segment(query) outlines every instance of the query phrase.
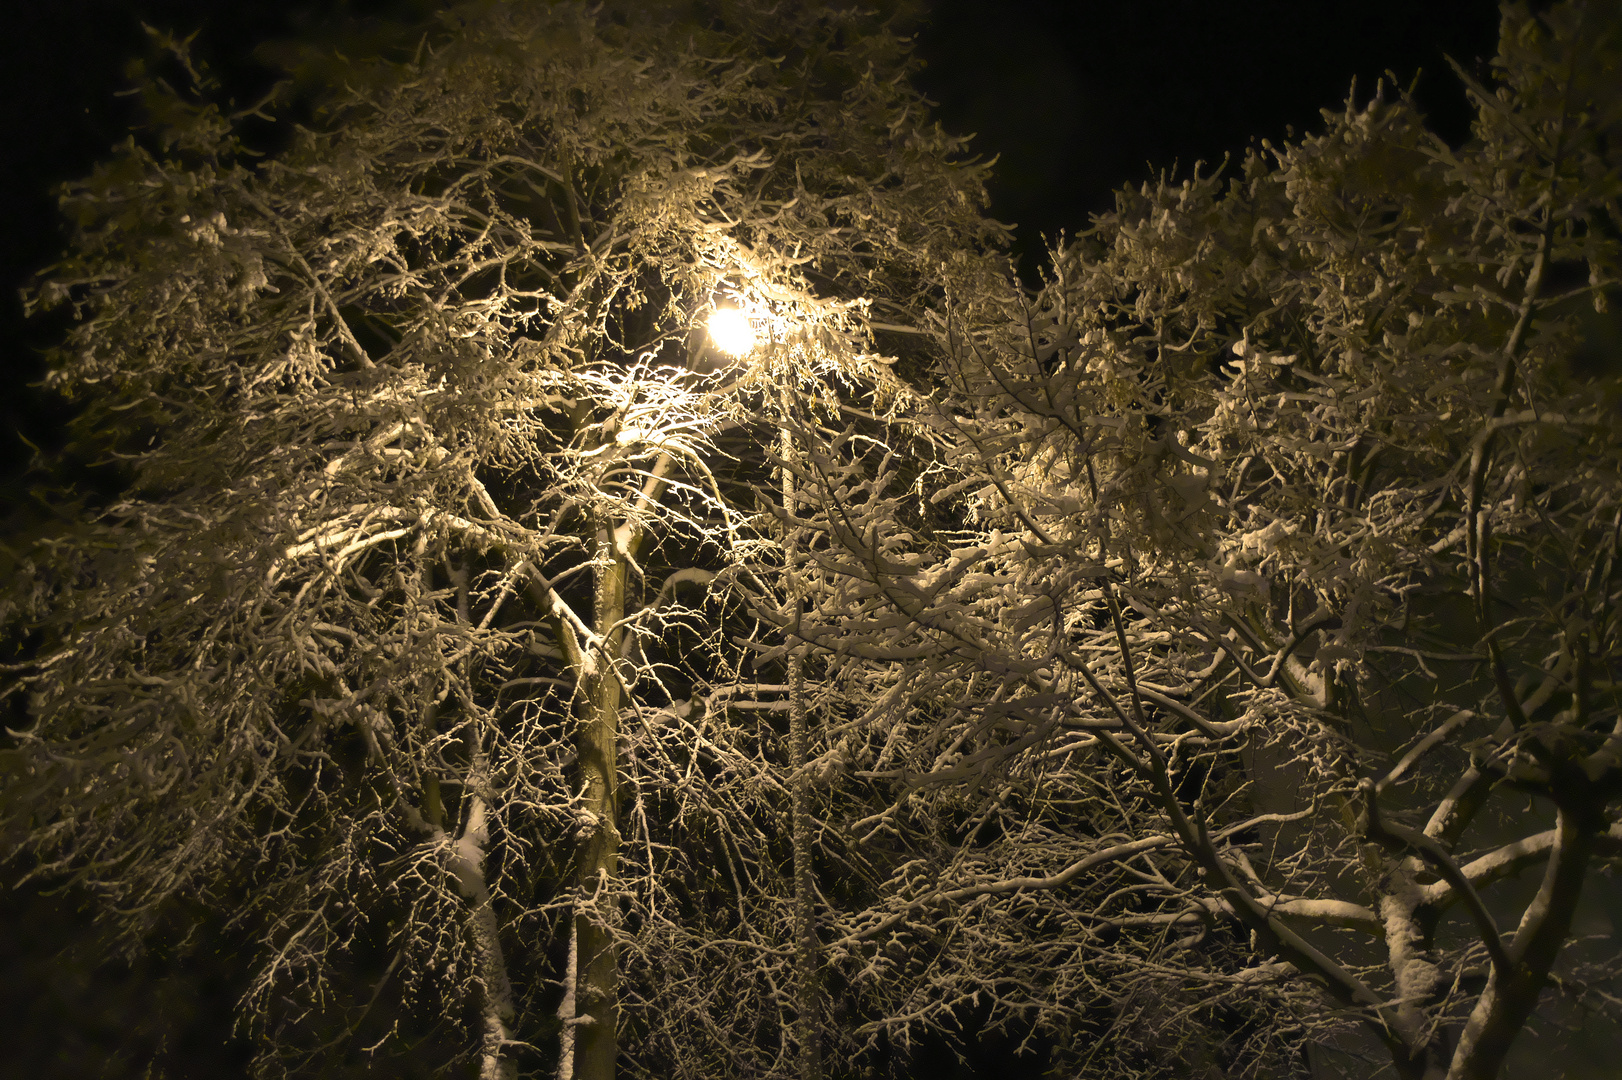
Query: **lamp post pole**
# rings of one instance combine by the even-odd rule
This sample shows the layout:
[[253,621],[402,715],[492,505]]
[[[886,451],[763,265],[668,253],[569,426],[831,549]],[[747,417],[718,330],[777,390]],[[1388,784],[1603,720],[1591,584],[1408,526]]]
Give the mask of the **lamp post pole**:
[[[788,649],[786,680],[789,690],[789,739],[793,884],[792,932],[795,948],[797,999],[796,1034],[800,1052],[800,1080],[820,1080],[821,1072],[817,992],[819,940],[815,928],[809,799],[811,778],[807,767],[808,735],[803,673],[804,645],[796,645]],[[795,481],[790,465],[794,457],[794,444],[785,406],[780,425],[783,506],[790,520],[784,524],[785,580],[791,626],[797,631],[803,611],[794,562],[797,552],[798,529],[791,520],[797,511]]]
[[[811,856],[810,777],[807,763],[809,742],[803,668],[805,648],[803,644],[787,648],[785,681],[789,689],[789,753],[790,835],[792,851],[792,915],[791,920],[796,990],[794,1036],[799,1047],[799,1080],[821,1080],[820,1036],[818,986],[820,944],[815,926],[813,874]],[[788,520],[784,523],[784,586],[789,624],[797,633],[803,610],[795,564],[799,532],[792,520],[797,511],[795,478],[791,467],[796,455],[791,423],[790,390],[779,387],[778,410],[782,504]],[[739,359],[756,350],[758,342],[747,312],[735,307],[719,307],[712,312],[708,326],[711,342],[719,350]],[[777,342],[774,334],[767,343],[770,355],[775,356]]]

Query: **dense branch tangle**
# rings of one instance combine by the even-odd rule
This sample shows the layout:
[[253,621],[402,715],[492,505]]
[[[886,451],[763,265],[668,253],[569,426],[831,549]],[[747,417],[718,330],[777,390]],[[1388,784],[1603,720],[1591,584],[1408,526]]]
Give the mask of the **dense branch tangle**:
[[[978,172],[950,164],[955,143],[916,124],[922,105],[895,75],[908,63],[903,44],[859,14],[766,12],[742,2],[702,27],[659,5],[475,5],[434,29],[401,28],[402,58],[351,63],[290,150],[258,162],[212,105],[173,100],[168,128],[69,194],[81,227],[76,249],[38,299],[73,304],[81,319],[54,377],[91,397],[84,430],[116,431],[130,470],[128,492],[84,534],[40,553],[31,618],[47,637],[25,682],[36,703],[7,785],[32,815],[40,873],[65,873],[110,896],[135,925],[179,892],[252,883],[263,959],[247,1002],[268,1069],[411,1042],[384,1016],[468,1020],[484,1077],[514,1077],[521,1061],[586,1080],[625,1066],[667,1076],[783,1071],[780,924],[790,877],[767,849],[788,835],[770,824],[787,811],[777,732],[737,705],[772,701],[735,641],[741,615],[709,582],[744,550],[777,543],[755,500],[768,476],[757,417],[764,387],[798,386],[825,406],[888,377],[867,355],[866,304],[938,295],[946,253],[996,234],[976,217]],[[785,331],[771,364],[727,366],[706,348],[701,322],[720,294],[742,296]],[[342,954],[390,957],[357,981]],[[719,1000],[714,972],[737,975]]]
[[[1212,1060],[1229,1074],[1279,1075],[1314,1054],[1384,1052],[1402,1077],[1494,1077],[1547,985],[1602,988],[1582,1008],[1614,1007],[1615,951],[1574,941],[1578,892],[1618,850],[1617,551],[1622,474],[1608,401],[1615,381],[1574,370],[1587,306],[1615,294],[1616,153],[1599,133],[1618,114],[1616,21],[1572,3],[1538,19],[1507,13],[1500,91],[1473,87],[1482,114],[1475,143],[1455,152],[1424,132],[1406,101],[1351,102],[1322,135],[1249,157],[1227,178],[1205,175],[1129,189],[1090,235],[1055,253],[1050,281],[1034,297],[984,281],[963,294],[937,332],[948,355],[936,408],[922,412],[907,468],[855,437],[828,442],[806,473],[824,597],[803,629],[858,697],[843,730],[863,811],[847,823],[858,843],[891,850],[884,899],[845,918],[840,943],[854,977],[906,983],[886,1025],[892,1035],[990,1003],[994,1021],[1092,1048],[1078,1069],[1182,1075]],[[1532,900],[1512,909],[1500,883],[1520,871],[1542,876]]]

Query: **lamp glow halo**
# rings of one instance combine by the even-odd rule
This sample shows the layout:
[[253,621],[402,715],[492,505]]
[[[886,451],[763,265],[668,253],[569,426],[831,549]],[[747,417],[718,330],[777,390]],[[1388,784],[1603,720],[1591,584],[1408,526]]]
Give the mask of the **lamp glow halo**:
[[741,357],[752,351],[758,342],[748,313],[742,309],[731,307],[719,307],[713,311],[708,321],[708,333],[712,342],[719,351],[733,357]]

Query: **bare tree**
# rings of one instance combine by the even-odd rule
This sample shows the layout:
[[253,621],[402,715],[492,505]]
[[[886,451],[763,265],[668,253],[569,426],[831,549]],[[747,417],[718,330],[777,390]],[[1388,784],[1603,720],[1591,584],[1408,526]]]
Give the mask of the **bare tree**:
[[[34,551],[5,614],[38,644],[11,691],[29,694],[29,723],[6,748],[7,845],[39,874],[95,889],[132,934],[178,895],[252,897],[233,914],[263,945],[243,1013],[260,1037],[265,1072],[391,1043],[402,1008],[467,1016],[482,1077],[557,1058],[559,1075],[596,1080],[622,1066],[659,1075],[782,1074],[793,1062],[782,1014],[793,946],[777,929],[792,892],[771,825],[788,807],[780,732],[763,722],[783,692],[733,639],[743,610],[710,586],[716,572],[781,543],[756,494],[768,491],[761,402],[787,385],[828,404],[893,380],[869,355],[874,303],[909,311],[941,289],[941,268],[997,233],[979,219],[979,179],[905,86],[906,46],[872,17],[828,7],[715,3],[695,22],[677,5],[515,3],[458,7],[392,59],[308,61],[334,86],[286,151],[257,159],[240,140],[243,118],[274,114],[275,100],[233,114],[214,105],[182,42],[169,44],[191,90],[148,84],[156,127],[65,197],[79,235],[33,302],[70,305],[77,319],[51,378],[88,404],[79,432],[123,464],[129,486],[111,507]],[[702,326],[724,300],[779,330],[780,346],[747,365],[717,358]],[[378,943],[392,959],[355,1000],[333,960]]]
[[[1461,76],[1480,111],[1471,143],[1456,151],[1427,132],[1407,99],[1350,101],[1321,134],[1252,152],[1231,171],[1128,189],[1086,235],[1055,253],[1047,286],[1031,297],[993,276],[965,283],[939,333],[948,354],[935,404],[889,435],[804,435],[802,579],[818,583],[794,632],[818,652],[851,701],[826,736],[845,756],[843,841],[885,879],[863,902],[829,914],[828,961],[890,1002],[863,1030],[897,1037],[975,1009],[1057,1040],[1080,1075],[1277,1075],[1379,1050],[1402,1078],[1492,1078],[1552,987],[1578,1012],[1617,1020],[1617,941],[1578,924],[1579,901],[1622,856],[1622,713],[1617,696],[1622,491],[1613,302],[1618,268],[1622,31],[1614,5],[1571,0],[1538,15],[1506,4],[1494,87]],[[1524,871],[1539,876],[1531,894],[1510,885]]]

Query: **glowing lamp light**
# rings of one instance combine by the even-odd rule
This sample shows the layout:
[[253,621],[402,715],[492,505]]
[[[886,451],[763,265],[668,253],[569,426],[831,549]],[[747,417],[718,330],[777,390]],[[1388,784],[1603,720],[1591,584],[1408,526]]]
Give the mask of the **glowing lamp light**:
[[712,342],[719,351],[733,357],[742,357],[754,349],[758,342],[748,314],[739,308],[723,307],[714,310],[708,322],[708,332]]

